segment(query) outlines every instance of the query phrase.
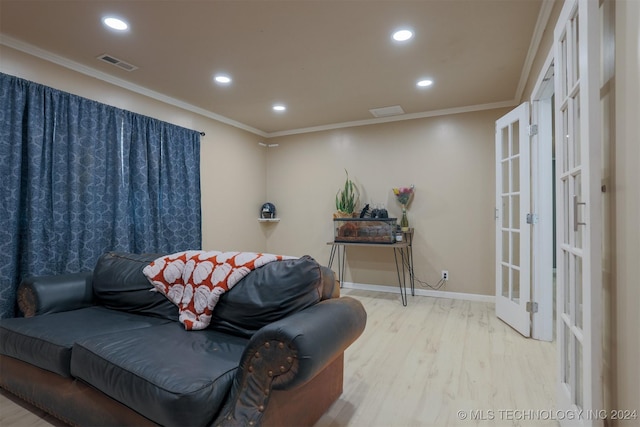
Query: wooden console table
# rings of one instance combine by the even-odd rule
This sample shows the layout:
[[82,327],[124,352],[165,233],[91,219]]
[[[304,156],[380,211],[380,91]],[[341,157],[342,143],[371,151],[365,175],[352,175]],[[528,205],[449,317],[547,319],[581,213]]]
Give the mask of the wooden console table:
[[[410,230],[403,232],[403,240],[395,243],[361,243],[339,242],[327,242],[327,245],[332,245],[328,266],[331,269],[337,253],[338,267],[338,279],[341,285],[343,281],[346,257],[346,251],[347,247],[365,247],[388,248],[393,249],[400,293],[403,306],[407,306],[407,275],[409,278],[409,282],[412,296],[415,296],[415,286],[413,270],[413,254],[412,250],[413,228],[408,229]],[[400,257],[400,265],[398,259]]]

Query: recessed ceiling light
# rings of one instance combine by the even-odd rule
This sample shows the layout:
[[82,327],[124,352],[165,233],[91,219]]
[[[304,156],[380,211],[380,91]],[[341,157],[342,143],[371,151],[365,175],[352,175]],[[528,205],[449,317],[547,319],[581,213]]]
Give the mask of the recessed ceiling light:
[[128,24],[124,21],[118,18],[112,17],[106,17],[104,18],[103,19],[103,23],[110,28],[116,30],[120,31],[124,31],[128,29],[129,28]]
[[413,33],[411,30],[407,29],[400,29],[402,30],[398,30],[393,33],[392,37],[395,41],[399,41],[401,42],[406,41],[412,38],[413,37]]
[[227,84],[231,83],[232,79],[227,75],[221,74],[219,74],[214,77],[214,79],[215,81],[221,84]]
[[274,104],[273,106],[273,110],[277,112],[282,112],[286,110],[286,106],[282,104]]
[[419,87],[427,87],[432,85],[433,83],[433,81],[429,79],[422,79],[424,80],[420,80],[415,84]]

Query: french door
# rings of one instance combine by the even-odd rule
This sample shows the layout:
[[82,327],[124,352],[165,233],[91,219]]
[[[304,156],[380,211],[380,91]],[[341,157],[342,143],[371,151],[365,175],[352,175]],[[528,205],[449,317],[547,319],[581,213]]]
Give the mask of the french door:
[[555,78],[556,157],[557,285],[557,343],[559,367],[557,385],[559,410],[583,415],[566,417],[560,421],[562,425],[602,425],[602,420],[589,415],[602,408],[602,382],[600,375],[602,359],[601,340],[602,238],[601,197],[600,192],[601,160],[599,94],[599,33],[598,0],[566,0],[554,32]]
[[531,316],[528,310],[530,301],[530,226],[527,222],[527,215],[530,211],[530,170],[529,103],[524,103],[501,118],[496,123],[496,304],[496,315],[523,335],[529,337],[531,333]]

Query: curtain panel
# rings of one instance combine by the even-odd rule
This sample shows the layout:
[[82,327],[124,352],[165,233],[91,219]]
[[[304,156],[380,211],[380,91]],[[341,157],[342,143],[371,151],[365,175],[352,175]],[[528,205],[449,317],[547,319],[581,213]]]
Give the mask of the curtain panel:
[[200,136],[198,132],[116,108],[15,77],[0,73],[0,179],[1,183],[0,228],[0,318],[14,316],[17,285],[26,276],[77,272],[91,270],[100,255],[107,251],[120,251],[138,253],[168,253],[201,248]]

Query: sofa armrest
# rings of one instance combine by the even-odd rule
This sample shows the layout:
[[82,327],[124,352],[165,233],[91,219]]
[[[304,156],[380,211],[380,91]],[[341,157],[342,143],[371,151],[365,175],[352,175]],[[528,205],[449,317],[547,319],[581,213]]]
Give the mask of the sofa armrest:
[[259,425],[264,411],[268,403],[271,390],[285,390],[292,389],[309,381],[343,353],[345,349],[359,337],[364,330],[366,322],[366,313],[361,303],[350,296],[325,300],[311,307],[263,327],[251,338],[243,355],[228,399],[213,425]]
[[19,308],[25,317],[30,317],[39,315],[72,310],[88,306],[93,304],[92,279],[92,271],[72,274],[40,276],[27,278],[22,281],[17,290],[17,299]]

